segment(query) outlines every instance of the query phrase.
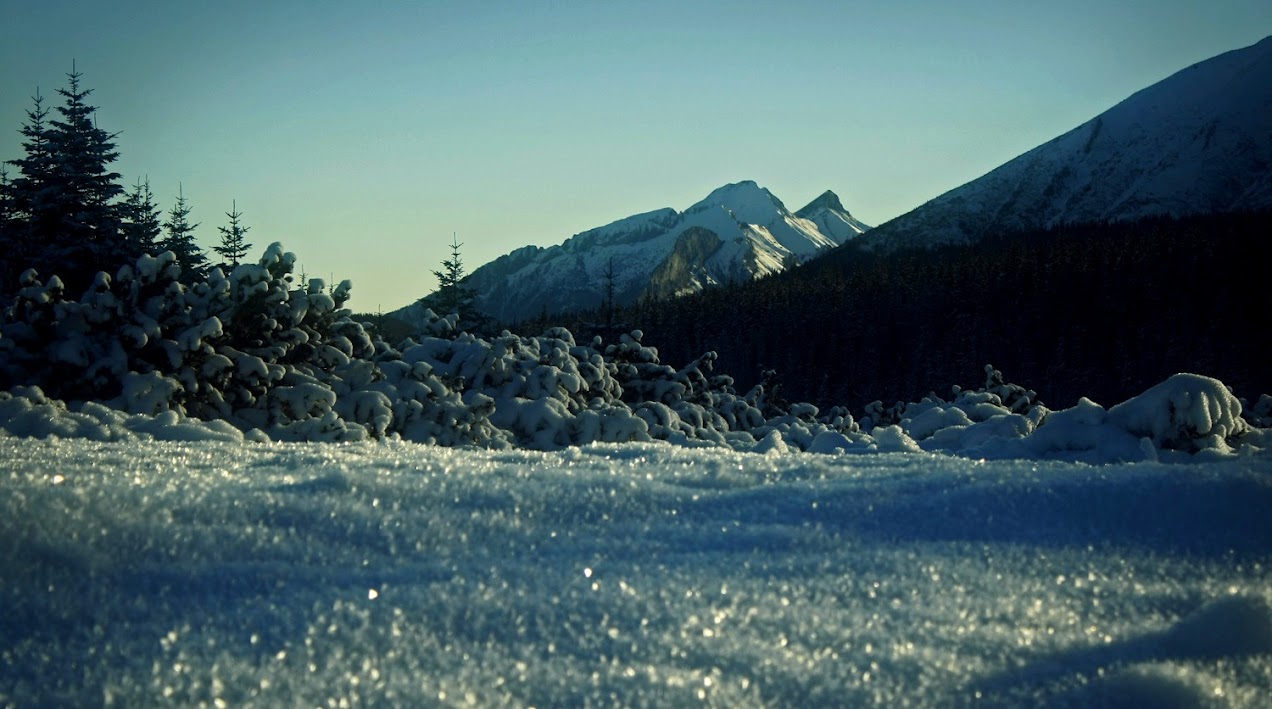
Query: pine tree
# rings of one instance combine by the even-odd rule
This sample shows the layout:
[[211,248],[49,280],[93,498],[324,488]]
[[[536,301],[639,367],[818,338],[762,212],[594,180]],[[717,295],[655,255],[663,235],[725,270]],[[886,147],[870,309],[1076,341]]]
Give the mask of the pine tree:
[[16,228],[10,230],[11,261],[18,260],[47,274],[57,273],[69,287],[84,286],[97,270],[112,267],[130,259],[121,236],[121,206],[114,200],[124,192],[118,183],[119,174],[109,170],[109,165],[118,158],[113,135],[95,126],[95,108],[86,101],[92,90],[80,88],[81,74],[72,67],[67,88],[57,90],[65,102],[56,109],[58,118],[50,118],[38,89],[22,129],[24,157],[10,162],[19,169],[10,189]]
[[41,232],[37,236],[56,246],[53,256],[66,265],[70,273],[85,278],[103,267],[110,267],[131,260],[120,239],[120,209],[112,202],[125,191],[118,183],[119,173],[109,171],[108,166],[119,157],[113,141],[116,136],[97,127],[94,119],[96,108],[85,102],[92,90],[80,88],[80,74],[74,68],[68,76],[68,87],[57,91],[65,101],[56,109],[61,118],[50,120],[46,134],[55,167],[48,188],[52,198],[46,207],[56,212],[50,216],[57,229],[54,233]]
[[0,293],[11,294],[16,288],[16,278],[25,268],[34,267],[43,271],[47,265],[43,262],[39,239],[35,236],[37,232],[49,233],[54,231],[53,225],[38,225],[37,220],[49,220],[55,213],[45,206],[48,198],[45,188],[51,180],[55,167],[47,137],[47,122],[49,109],[44,106],[44,99],[38,88],[32,98],[33,107],[26,112],[26,122],[20,129],[24,157],[6,162],[18,169],[17,176],[7,183],[6,189],[8,212],[0,255]]
[[121,212],[124,219],[122,226],[123,249],[133,258],[143,254],[154,254],[160,246],[161,225],[160,221],[161,211],[155,204],[148,177],[144,181],[139,179],[121,206]]
[[462,283],[467,277],[460,252],[461,243],[453,236],[450,257],[442,262],[442,268],[432,272],[438,281],[438,289],[433,293],[418,301],[439,315],[458,314],[461,328],[476,328],[484,319],[474,308],[476,292]]
[[608,259],[606,270],[601,273],[604,283],[604,291],[602,307],[605,320],[606,333],[610,335],[615,323],[615,302],[617,274],[614,269],[613,258]]
[[190,222],[189,218],[192,208],[185,199],[183,193],[183,186],[179,183],[178,197],[170,211],[168,220],[163,223],[164,235],[159,244],[160,249],[173,252],[182,271],[181,281],[188,284],[201,280],[206,276],[208,261],[204,253],[197,244],[193,232],[200,224]]
[[218,230],[221,234],[221,241],[219,245],[213,247],[213,251],[222,257],[222,263],[232,268],[240,263],[246,256],[252,245],[245,241],[245,234],[251,228],[240,223],[242,213],[237,211],[236,201],[232,201],[232,211],[225,214],[230,220],[228,226],[218,226]]
[[42,211],[40,199],[46,196],[43,190],[53,178],[55,166],[49,147],[47,128],[49,109],[44,106],[44,99],[38,88],[31,99],[34,105],[26,113],[26,122],[18,131],[23,136],[22,146],[26,156],[6,162],[18,168],[18,177],[11,182],[15,211],[23,214],[28,220]]
[[[14,214],[13,183],[9,178],[9,170],[4,163],[0,163],[0,249],[8,250],[13,242],[13,229],[17,223],[17,214]],[[5,276],[0,271],[0,280]]]
[[9,279],[9,272],[12,267],[9,262],[10,255],[9,250],[16,241],[16,229],[18,225],[14,209],[14,201],[11,183],[8,172],[4,164],[0,163],[0,293],[4,293]]
[[[13,204],[12,185],[8,171],[4,164],[0,164],[0,229],[4,229],[8,226],[9,222],[14,216]],[[7,234],[7,231],[0,231],[0,234]]]

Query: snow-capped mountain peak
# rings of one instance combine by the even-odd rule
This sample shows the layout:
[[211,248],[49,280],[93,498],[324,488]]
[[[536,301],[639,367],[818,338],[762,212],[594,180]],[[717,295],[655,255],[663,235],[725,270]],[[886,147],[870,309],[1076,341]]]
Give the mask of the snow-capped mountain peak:
[[855,218],[842,204],[841,199],[832,191],[828,190],[795,213],[796,218],[812,222],[819,231],[841,244],[865,232],[870,227]]
[[[636,214],[577,234],[555,247],[518,249],[473,271],[466,284],[478,293],[477,306],[500,322],[514,322],[543,314],[594,308],[601,303],[608,279],[604,274],[611,273],[616,302],[622,306],[643,296],[664,297],[693,292],[715,284],[747,280],[780,271],[791,263],[803,261],[861,234],[869,227],[852,218],[832,192],[826,192],[796,216],[771,192],[750,179],[719,187],[681,213],[669,208]],[[410,306],[399,313],[410,321],[417,307]]]
[[824,210],[829,209],[846,213],[847,211],[840,199],[833,191],[827,190],[807,205],[796,212],[796,216],[805,218],[819,210]]
[[744,223],[757,223],[772,216],[775,212],[779,214],[789,213],[784,204],[767,189],[750,180],[725,185],[712,191],[707,197],[688,208],[685,213],[690,214],[718,207],[728,210],[735,218]]

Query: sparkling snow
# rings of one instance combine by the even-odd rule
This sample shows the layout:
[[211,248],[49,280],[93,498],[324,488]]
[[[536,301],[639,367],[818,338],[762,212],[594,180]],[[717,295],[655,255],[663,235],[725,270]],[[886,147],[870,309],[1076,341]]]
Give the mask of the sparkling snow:
[[660,443],[597,445],[547,452],[450,449],[408,443],[294,444],[209,440],[192,430],[186,441],[35,439],[0,433],[0,608],[0,705],[536,705],[1025,706],[1106,702],[1118,706],[1265,706],[1272,687],[1272,456],[1266,453],[1199,462],[1090,465],[1051,461],[981,461],[920,452],[838,456],[790,452],[776,437],[766,454],[683,448]]

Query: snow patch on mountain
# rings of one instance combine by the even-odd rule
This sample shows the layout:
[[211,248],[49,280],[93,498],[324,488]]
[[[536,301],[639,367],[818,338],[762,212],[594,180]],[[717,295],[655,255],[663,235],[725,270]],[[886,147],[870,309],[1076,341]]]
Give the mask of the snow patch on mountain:
[[820,232],[841,243],[860,235],[870,228],[852,216],[842,204],[839,198],[834,192],[828,190],[794,214],[797,217],[812,222]]

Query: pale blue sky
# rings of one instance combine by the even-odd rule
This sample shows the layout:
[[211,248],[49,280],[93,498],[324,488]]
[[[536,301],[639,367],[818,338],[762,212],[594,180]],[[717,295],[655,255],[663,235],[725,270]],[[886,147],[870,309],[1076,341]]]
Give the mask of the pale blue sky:
[[236,199],[258,252],[273,240],[296,252],[309,275],[353,279],[355,310],[395,309],[428,292],[453,231],[458,234],[469,270],[520,245],[553,245],[580,231],[635,213],[665,207],[683,209],[721,184],[753,178],[795,209],[830,188],[858,218],[877,225],[1091,118],[1140,88],[1215,54],[1252,44],[1272,32],[1272,3],[1262,0],[1025,3],[1015,2],[571,2],[80,2],[0,0],[0,160],[20,156],[18,129],[36,86],[51,98],[75,59],[93,96],[101,128],[120,132],[118,169],[128,184],[146,174],[165,209],[182,181],[207,247]]

